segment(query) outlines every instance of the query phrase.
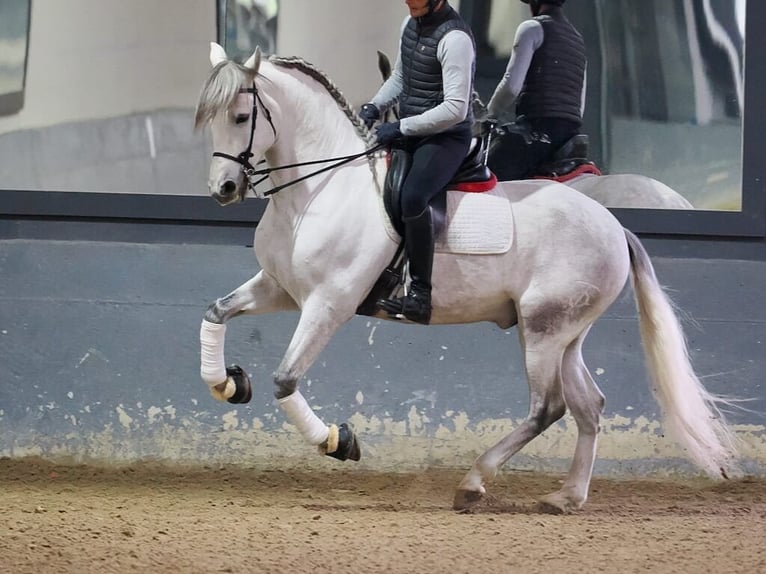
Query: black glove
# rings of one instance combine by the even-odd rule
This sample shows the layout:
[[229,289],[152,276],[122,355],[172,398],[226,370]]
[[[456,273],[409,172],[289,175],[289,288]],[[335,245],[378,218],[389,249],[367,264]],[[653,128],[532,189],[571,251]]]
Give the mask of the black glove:
[[371,103],[367,103],[362,106],[358,114],[368,129],[372,126],[374,122],[380,118],[380,113],[379,109],[375,105]]
[[400,130],[400,121],[395,122],[383,123],[377,129],[376,134],[378,143],[384,145],[388,145],[398,139],[402,138],[403,134]]

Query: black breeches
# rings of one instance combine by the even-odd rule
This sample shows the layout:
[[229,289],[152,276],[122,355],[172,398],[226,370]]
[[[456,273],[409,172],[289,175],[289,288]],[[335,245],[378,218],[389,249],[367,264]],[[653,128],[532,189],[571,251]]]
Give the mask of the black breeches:
[[471,141],[471,132],[469,127],[452,129],[447,132],[419,138],[411,137],[405,139],[403,145],[412,155],[412,164],[410,170],[403,183],[400,196],[402,217],[411,218],[422,214],[433,197],[443,190],[455,175],[469,150]]
[[565,143],[579,132],[580,125],[570,120],[552,118],[529,121],[532,131],[546,135],[545,141],[534,141],[527,143],[521,134],[509,133],[498,137],[498,141],[494,142],[488,157],[488,166],[500,181],[507,181],[521,179],[535,175],[536,169],[543,163],[550,160],[555,152]]

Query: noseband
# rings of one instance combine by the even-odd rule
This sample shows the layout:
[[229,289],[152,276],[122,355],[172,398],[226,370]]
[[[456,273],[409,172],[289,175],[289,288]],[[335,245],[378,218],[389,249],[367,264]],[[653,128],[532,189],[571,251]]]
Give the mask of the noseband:
[[[240,164],[248,182],[249,189],[254,192],[257,185],[267,179],[272,172],[291,168],[333,162],[337,162],[267,191],[263,195],[267,196],[272,195],[285,188],[315,175],[329,170],[364,156],[368,156],[385,146],[378,144],[360,153],[347,156],[304,162],[256,170],[249,160],[255,155],[251,151],[255,132],[259,103],[262,108],[276,138],[277,133],[269,110],[260,96],[254,81],[251,88],[240,88],[239,93],[250,93],[254,95],[251,117],[251,128],[249,142],[245,150],[236,156],[231,155],[221,152],[213,152],[213,157],[220,157]],[[256,180],[256,176],[261,176]]]

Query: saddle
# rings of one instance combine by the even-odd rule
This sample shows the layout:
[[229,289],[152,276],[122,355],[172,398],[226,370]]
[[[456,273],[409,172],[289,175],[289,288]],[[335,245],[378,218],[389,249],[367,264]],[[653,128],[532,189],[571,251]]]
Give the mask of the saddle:
[[[432,212],[432,219],[434,226],[435,238],[443,231],[446,221],[446,190],[451,189],[474,193],[492,190],[498,181],[487,166],[485,160],[487,150],[485,138],[475,137],[467,155],[455,175],[445,189],[434,197],[429,205]],[[401,216],[400,197],[402,184],[408,173],[412,162],[411,154],[406,150],[399,148],[393,148],[389,155],[389,168],[385,179],[383,200],[386,211],[394,228],[401,237],[405,234]]]
[[563,183],[583,174],[601,175],[601,172],[594,162],[588,160],[588,136],[584,134],[577,134],[561,146],[554,154],[551,160],[540,165],[531,176],[534,179],[551,179]]
[[[557,149],[549,161],[543,163],[536,168],[533,173],[526,174],[526,178],[537,179],[549,179],[563,183],[583,174],[601,175],[600,171],[593,161],[588,160],[588,146],[589,142],[587,134],[576,134]],[[549,135],[535,131],[524,117],[520,116],[515,121],[497,125],[481,122],[479,128],[483,133],[489,131],[495,134],[500,138],[507,137],[523,139],[524,143],[528,145],[538,142],[550,143]]]

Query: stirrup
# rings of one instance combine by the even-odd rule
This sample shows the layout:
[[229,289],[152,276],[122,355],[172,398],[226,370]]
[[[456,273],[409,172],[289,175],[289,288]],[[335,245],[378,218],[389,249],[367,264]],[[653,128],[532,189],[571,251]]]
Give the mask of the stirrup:
[[415,297],[411,291],[405,296],[393,299],[380,299],[377,306],[388,313],[390,317],[400,320],[405,319],[412,322],[427,325],[430,323],[431,311],[431,306],[421,298]]

